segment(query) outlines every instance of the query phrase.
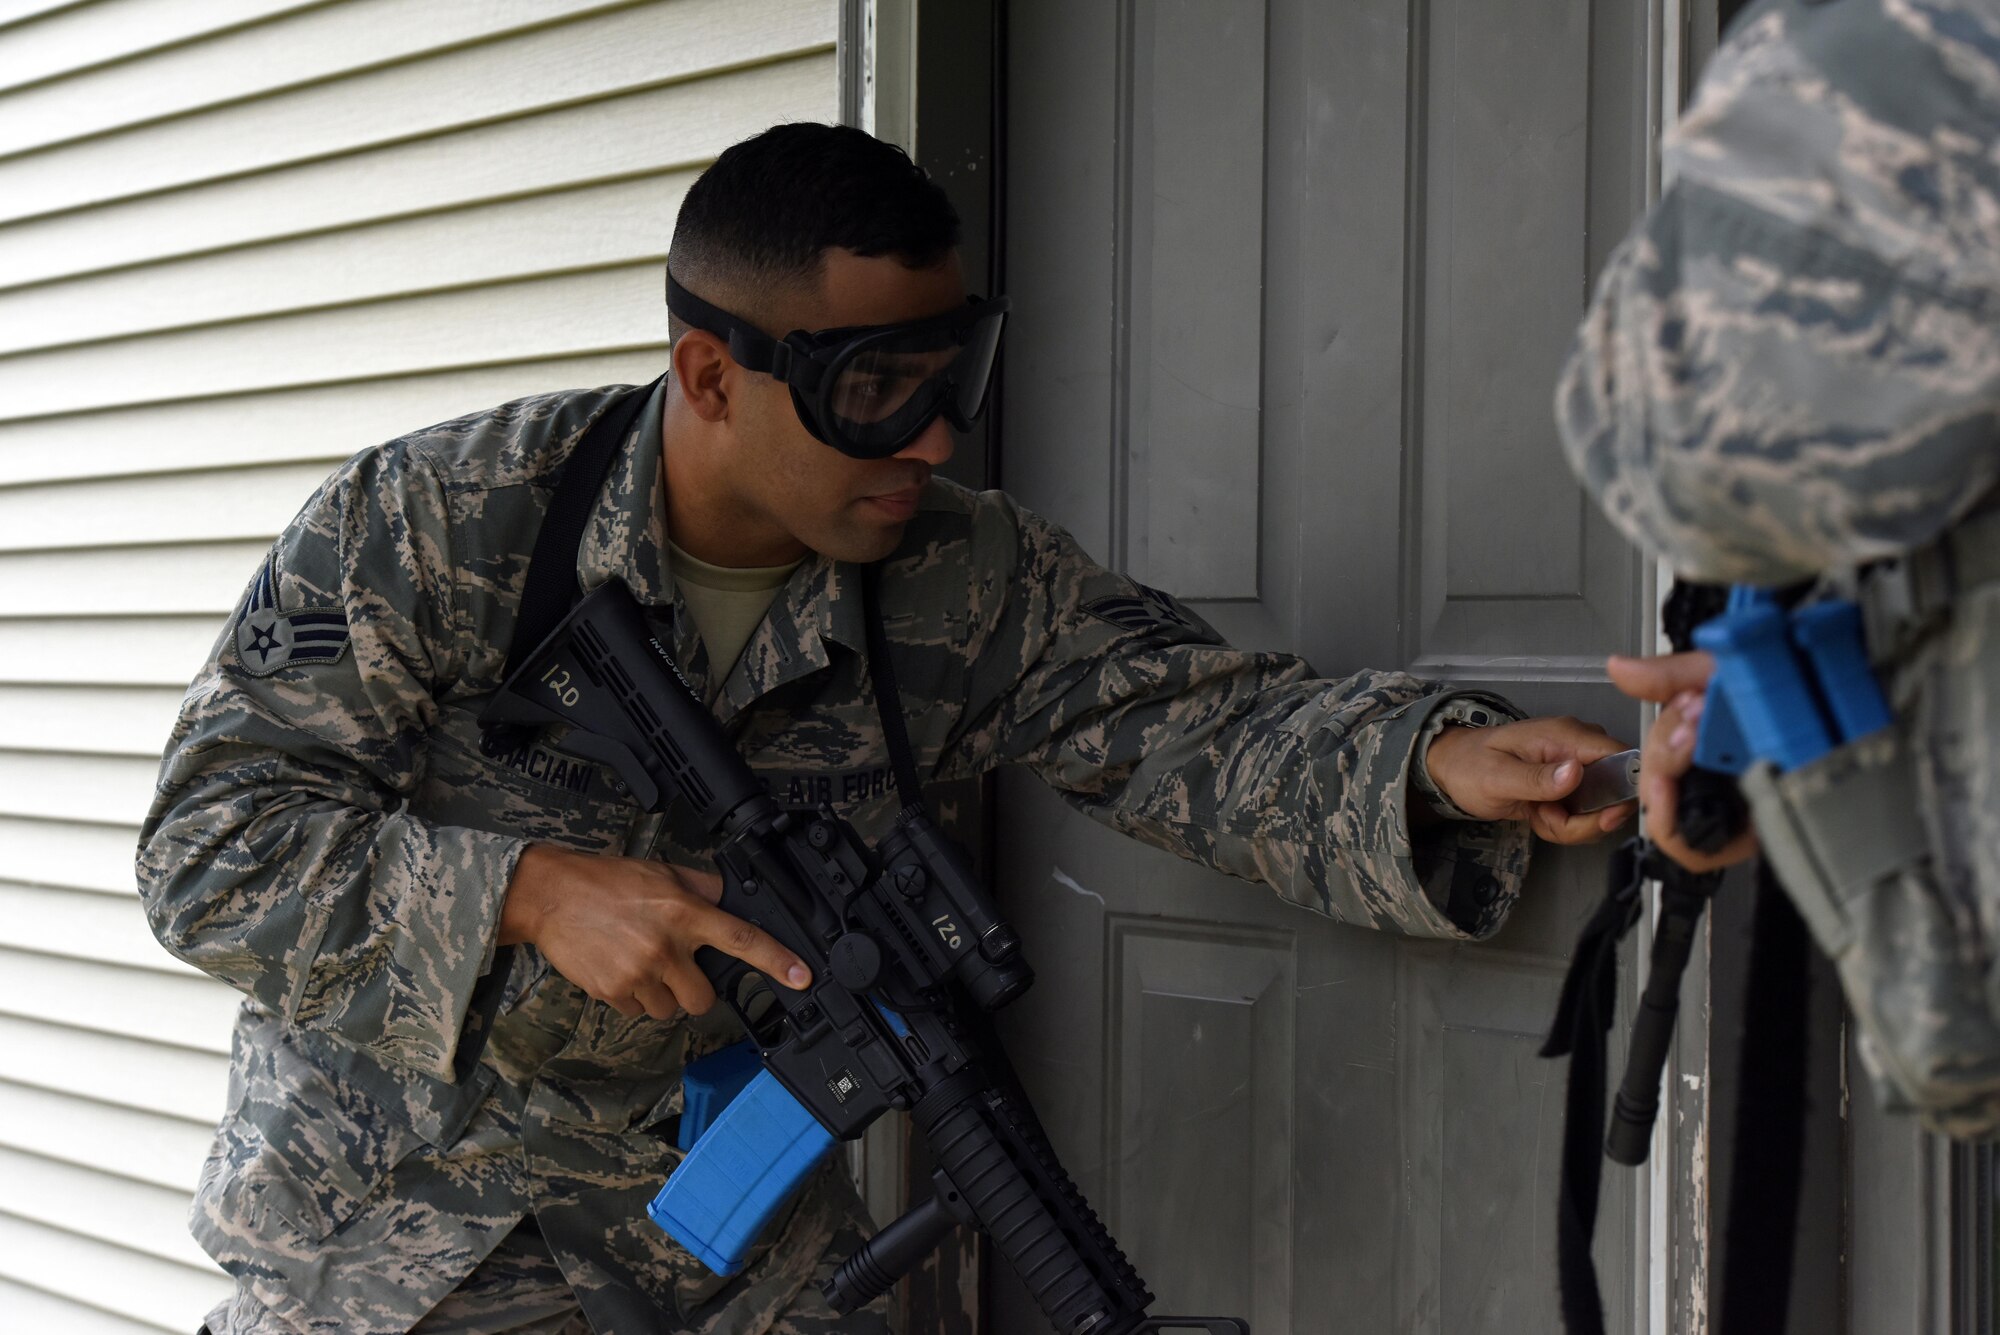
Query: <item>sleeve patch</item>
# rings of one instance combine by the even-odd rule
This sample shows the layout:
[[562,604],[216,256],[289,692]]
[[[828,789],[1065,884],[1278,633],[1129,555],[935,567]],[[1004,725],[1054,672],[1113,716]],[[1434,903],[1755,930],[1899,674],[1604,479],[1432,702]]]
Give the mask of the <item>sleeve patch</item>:
[[235,628],[234,643],[239,665],[253,676],[268,676],[289,667],[335,663],[347,652],[351,636],[344,609],[337,606],[311,606],[287,612],[277,606],[277,580],[272,562],[269,558],[260,571]]
[[1103,597],[1083,605],[1084,612],[1123,630],[1145,632],[1168,626],[1205,635],[1211,633],[1169,596],[1158,590],[1134,582],[1132,594]]

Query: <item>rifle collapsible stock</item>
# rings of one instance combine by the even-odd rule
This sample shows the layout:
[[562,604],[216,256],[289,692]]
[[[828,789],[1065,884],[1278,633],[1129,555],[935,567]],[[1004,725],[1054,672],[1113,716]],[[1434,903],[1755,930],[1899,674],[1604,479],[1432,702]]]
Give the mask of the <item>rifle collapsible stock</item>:
[[485,723],[568,726],[565,747],[613,766],[648,810],[682,800],[716,841],[724,910],[759,927],[804,959],[814,976],[805,992],[772,986],[741,961],[704,947],[695,960],[750,1034],[764,1068],[730,1099],[742,1071],[697,1084],[722,1103],[649,1211],[658,1222],[718,1273],[739,1270],[756,1235],[837,1141],[853,1139],[889,1108],[907,1109],[938,1162],[933,1198],[887,1226],[823,1287],[836,1312],[848,1313],[887,1290],[962,1220],[985,1229],[1062,1335],[1116,1335],[1173,1328],[1248,1335],[1238,1319],[1147,1317],[1152,1295],[1061,1167],[983,1017],[1019,996],[1034,980],[1014,930],[1001,918],[962,851],[911,807],[874,849],[831,811],[801,818],[776,805],[686,683],[628,591],[615,580],[585,597],[507,683],[484,714]]

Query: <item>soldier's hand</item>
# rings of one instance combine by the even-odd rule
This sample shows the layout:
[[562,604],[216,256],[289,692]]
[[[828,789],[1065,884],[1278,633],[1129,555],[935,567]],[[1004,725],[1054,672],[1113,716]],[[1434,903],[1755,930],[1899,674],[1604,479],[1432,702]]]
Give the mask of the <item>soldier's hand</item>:
[[1714,855],[1701,853],[1684,843],[1678,831],[1678,801],[1680,780],[1691,770],[1698,726],[1713,661],[1707,653],[1694,652],[1643,658],[1612,657],[1606,666],[1613,683],[1629,697],[1662,704],[1642,749],[1639,786],[1647,835],[1664,854],[1689,871],[1705,873],[1749,859],[1759,851],[1754,830],[1747,830]]
[[716,1002],[714,990],[692,958],[696,949],[709,945],[745,962],[774,982],[800,989],[810,983],[810,973],[799,958],[760,929],[717,908],[722,882],[712,874],[640,859],[585,854],[543,845],[531,845],[522,853],[503,906],[500,942],[535,944],[556,971],[593,997],[632,1017],[644,1013],[665,1021],[681,1009],[704,1015]]
[[1580,784],[1585,764],[1629,748],[1596,725],[1565,717],[1543,717],[1487,728],[1447,727],[1434,739],[1426,758],[1431,779],[1456,806],[1483,820],[1527,820],[1538,837],[1556,844],[1582,844],[1600,839],[1631,817],[1636,805],[1628,802],[1590,813],[1572,814],[1562,801]]

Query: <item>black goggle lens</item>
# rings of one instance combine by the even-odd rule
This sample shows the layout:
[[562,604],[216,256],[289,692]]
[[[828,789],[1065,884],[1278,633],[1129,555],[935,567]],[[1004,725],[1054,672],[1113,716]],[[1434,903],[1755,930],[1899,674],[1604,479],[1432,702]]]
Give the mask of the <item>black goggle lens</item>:
[[825,418],[823,439],[847,453],[870,458],[892,455],[917,438],[941,412],[948,414],[956,427],[967,428],[983,407],[1004,321],[1004,308],[988,302],[973,319],[941,326],[931,321],[907,330],[881,331],[835,361],[830,380],[818,400]]

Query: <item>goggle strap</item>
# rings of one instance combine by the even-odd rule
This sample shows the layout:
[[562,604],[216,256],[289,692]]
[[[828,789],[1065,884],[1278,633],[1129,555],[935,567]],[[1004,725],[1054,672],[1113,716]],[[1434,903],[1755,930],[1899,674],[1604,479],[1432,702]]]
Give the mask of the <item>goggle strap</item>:
[[691,326],[725,339],[733,359],[748,370],[784,379],[782,366],[789,367],[791,350],[753,326],[711,304],[684,288],[669,271],[666,276],[666,301],[670,312]]
[[791,369],[792,349],[784,343],[745,335],[741,330],[733,330],[728,337],[732,357],[748,370],[769,375],[781,381],[787,381]]

